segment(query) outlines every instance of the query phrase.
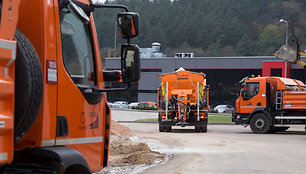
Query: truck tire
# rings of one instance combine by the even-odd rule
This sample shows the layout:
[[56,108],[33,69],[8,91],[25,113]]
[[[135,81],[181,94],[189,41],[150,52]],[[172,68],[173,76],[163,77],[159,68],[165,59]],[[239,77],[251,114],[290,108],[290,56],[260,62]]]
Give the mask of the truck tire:
[[263,134],[269,133],[269,132],[271,129],[271,125],[270,120],[267,115],[266,115],[262,113],[258,113],[256,114],[252,117],[250,121],[250,125],[251,129],[254,133]]
[[163,126],[159,125],[159,132],[165,132],[165,126]]
[[201,126],[195,126],[195,132],[200,132],[201,130]]
[[31,127],[35,120],[38,114],[42,102],[43,90],[43,74],[40,62],[37,54],[34,48],[28,39],[18,30],[16,30],[14,39],[17,41],[17,51],[15,65],[15,102],[14,135],[14,141],[15,143],[23,137],[28,131]]
[[207,125],[203,126],[200,126],[200,128],[201,132],[206,133],[207,131]]
[[172,126],[166,126],[166,132],[171,132],[172,130]]

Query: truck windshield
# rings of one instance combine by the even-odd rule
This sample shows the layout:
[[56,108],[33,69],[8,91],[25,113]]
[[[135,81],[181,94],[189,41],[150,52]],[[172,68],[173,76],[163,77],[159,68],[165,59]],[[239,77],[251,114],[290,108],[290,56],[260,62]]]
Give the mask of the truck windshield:
[[243,90],[242,88],[241,96],[242,95],[243,100],[248,100],[252,98],[258,94],[259,92],[259,82],[253,82],[249,83],[245,83],[247,84],[245,85]]
[[60,24],[61,32],[62,52],[63,62],[65,67],[71,78],[75,84],[82,84],[92,86],[96,84],[95,76],[94,57],[89,24],[84,24],[76,17],[66,8],[60,9]]

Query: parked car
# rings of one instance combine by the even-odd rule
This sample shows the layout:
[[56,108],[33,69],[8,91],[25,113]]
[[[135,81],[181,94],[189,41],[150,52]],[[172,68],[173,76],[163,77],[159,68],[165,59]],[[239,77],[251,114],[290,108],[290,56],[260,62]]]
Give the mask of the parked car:
[[107,102],[110,108],[114,108],[115,107],[114,104],[115,103]]
[[227,105],[216,105],[218,106],[214,107],[214,110],[218,112],[219,113],[224,113],[224,112],[228,113],[232,113],[235,109],[233,106]]
[[139,106],[140,103],[138,102],[133,102],[128,105],[130,110],[131,109],[133,108],[131,107],[135,107]]
[[139,105],[141,107],[147,106],[157,108],[157,104],[155,102],[145,101],[141,101]]
[[114,102],[113,106],[115,107],[113,108],[127,109],[128,109],[128,103],[124,101],[116,101],[117,102]]

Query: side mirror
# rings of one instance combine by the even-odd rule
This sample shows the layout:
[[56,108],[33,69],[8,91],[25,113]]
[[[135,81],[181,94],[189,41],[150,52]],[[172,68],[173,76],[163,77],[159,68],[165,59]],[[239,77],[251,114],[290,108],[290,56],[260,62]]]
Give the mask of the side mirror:
[[69,0],[67,6],[70,12],[83,22],[84,24],[88,24],[90,21],[89,17],[87,15],[82,8],[77,5],[70,0]]
[[139,32],[139,20],[138,22],[139,15],[138,13],[130,12],[121,12],[117,14],[117,19],[120,35],[121,33],[122,38],[127,39],[129,39],[137,36]]
[[140,78],[140,53],[139,48],[137,45],[133,44],[130,44],[126,45],[122,45],[121,50],[121,60],[122,78],[122,82],[124,83],[128,83],[137,82]]

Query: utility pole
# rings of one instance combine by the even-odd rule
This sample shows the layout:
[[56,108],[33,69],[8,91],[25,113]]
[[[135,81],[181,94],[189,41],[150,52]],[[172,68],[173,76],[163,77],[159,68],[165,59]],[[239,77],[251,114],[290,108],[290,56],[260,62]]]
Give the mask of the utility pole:
[[[281,18],[279,22],[281,23],[285,23],[286,25],[286,45],[288,45],[288,22],[286,20],[282,19]],[[288,69],[287,71],[288,63],[289,62],[285,61],[285,78],[287,78],[287,73]]]

